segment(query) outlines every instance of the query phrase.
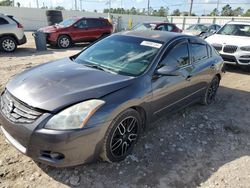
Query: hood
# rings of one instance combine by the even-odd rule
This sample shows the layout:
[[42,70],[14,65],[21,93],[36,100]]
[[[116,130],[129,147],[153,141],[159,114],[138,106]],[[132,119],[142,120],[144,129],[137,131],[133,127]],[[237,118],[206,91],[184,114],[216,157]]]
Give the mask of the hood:
[[133,77],[114,74],[91,68],[72,62],[68,57],[60,60],[41,65],[27,70],[11,79],[6,86],[7,90],[15,97],[21,101],[33,107],[49,111],[56,111],[70,105],[90,99],[99,98],[112,92],[116,91],[129,85],[133,82]]
[[181,32],[187,35],[195,35],[196,36],[200,34],[202,32],[198,30],[184,30]]
[[40,28],[38,31],[41,31],[45,33],[50,33],[55,32],[61,29],[59,26],[53,25],[52,26],[48,26]]
[[215,34],[211,36],[206,39],[207,42],[211,44],[215,44],[228,45],[247,46],[249,46],[250,41],[250,37],[239,36],[225,35],[217,34]]

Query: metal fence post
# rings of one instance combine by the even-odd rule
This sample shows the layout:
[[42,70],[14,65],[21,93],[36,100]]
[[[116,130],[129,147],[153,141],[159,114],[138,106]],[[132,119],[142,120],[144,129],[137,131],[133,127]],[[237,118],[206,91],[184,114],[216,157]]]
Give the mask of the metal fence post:
[[183,17],[183,21],[182,30],[184,30],[185,29],[186,17]]

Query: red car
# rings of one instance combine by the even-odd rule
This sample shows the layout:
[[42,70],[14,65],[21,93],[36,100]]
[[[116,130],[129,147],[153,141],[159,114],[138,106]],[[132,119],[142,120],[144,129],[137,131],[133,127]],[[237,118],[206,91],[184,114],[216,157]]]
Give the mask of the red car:
[[182,30],[178,28],[175,24],[166,22],[143,22],[145,23],[141,23],[133,27],[132,30],[159,30],[173,32],[181,33],[182,31]]
[[71,46],[73,44],[79,42],[89,42],[108,35],[112,33],[113,29],[113,27],[108,20],[103,18],[99,18],[73,17],[74,18],[70,18],[63,21],[58,24],[52,26],[48,26],[40,29],[38,30],[46,33],[46,35],[47,43],[51,45],[60,47],[61,48],[67,48]]

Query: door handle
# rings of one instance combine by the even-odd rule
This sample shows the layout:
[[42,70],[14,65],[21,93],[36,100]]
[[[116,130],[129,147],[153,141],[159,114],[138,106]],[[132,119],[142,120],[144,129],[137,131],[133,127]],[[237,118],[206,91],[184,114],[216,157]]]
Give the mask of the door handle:
[[191,81],[192,75],[188,75],[186,78],[187,81]]

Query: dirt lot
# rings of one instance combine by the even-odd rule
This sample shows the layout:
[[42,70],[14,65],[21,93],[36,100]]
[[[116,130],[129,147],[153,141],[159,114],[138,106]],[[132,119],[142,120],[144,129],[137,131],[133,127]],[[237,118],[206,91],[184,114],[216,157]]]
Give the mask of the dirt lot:
[[[230,68],[222,79],[217,98],[215,103],[209,106],[194,105],[168,117],[164,117],[151,125],[151,128],[144,133],[144,135],[135,147],[135,153],[127,158],[124,162],[111,164],[100,162],[94,164],[82,165],[70,168],[64,168],[58,169],[43,165],[37,164],[27,157],[23,155],[6,142],[2,134],[0,132],[0,187],[68,187],[68,186],[108,188],[113,187],[119,187],[123,188],[130,187],[178,187],[182,188],[187,187],[225,187],[240,188],[238,187],[250,188],[250,72],[240,70],[236,68]],[[85,45],[80,45],[68,50],[51,49],[45,52],[36,52],[33,47],[34,45],[29,32],[30,42],[23,46],[19,47],[15,54],[0,54],[0,87],[3,87],[10,77],[28,68],[47,61],[71,55],[79,51]]]

